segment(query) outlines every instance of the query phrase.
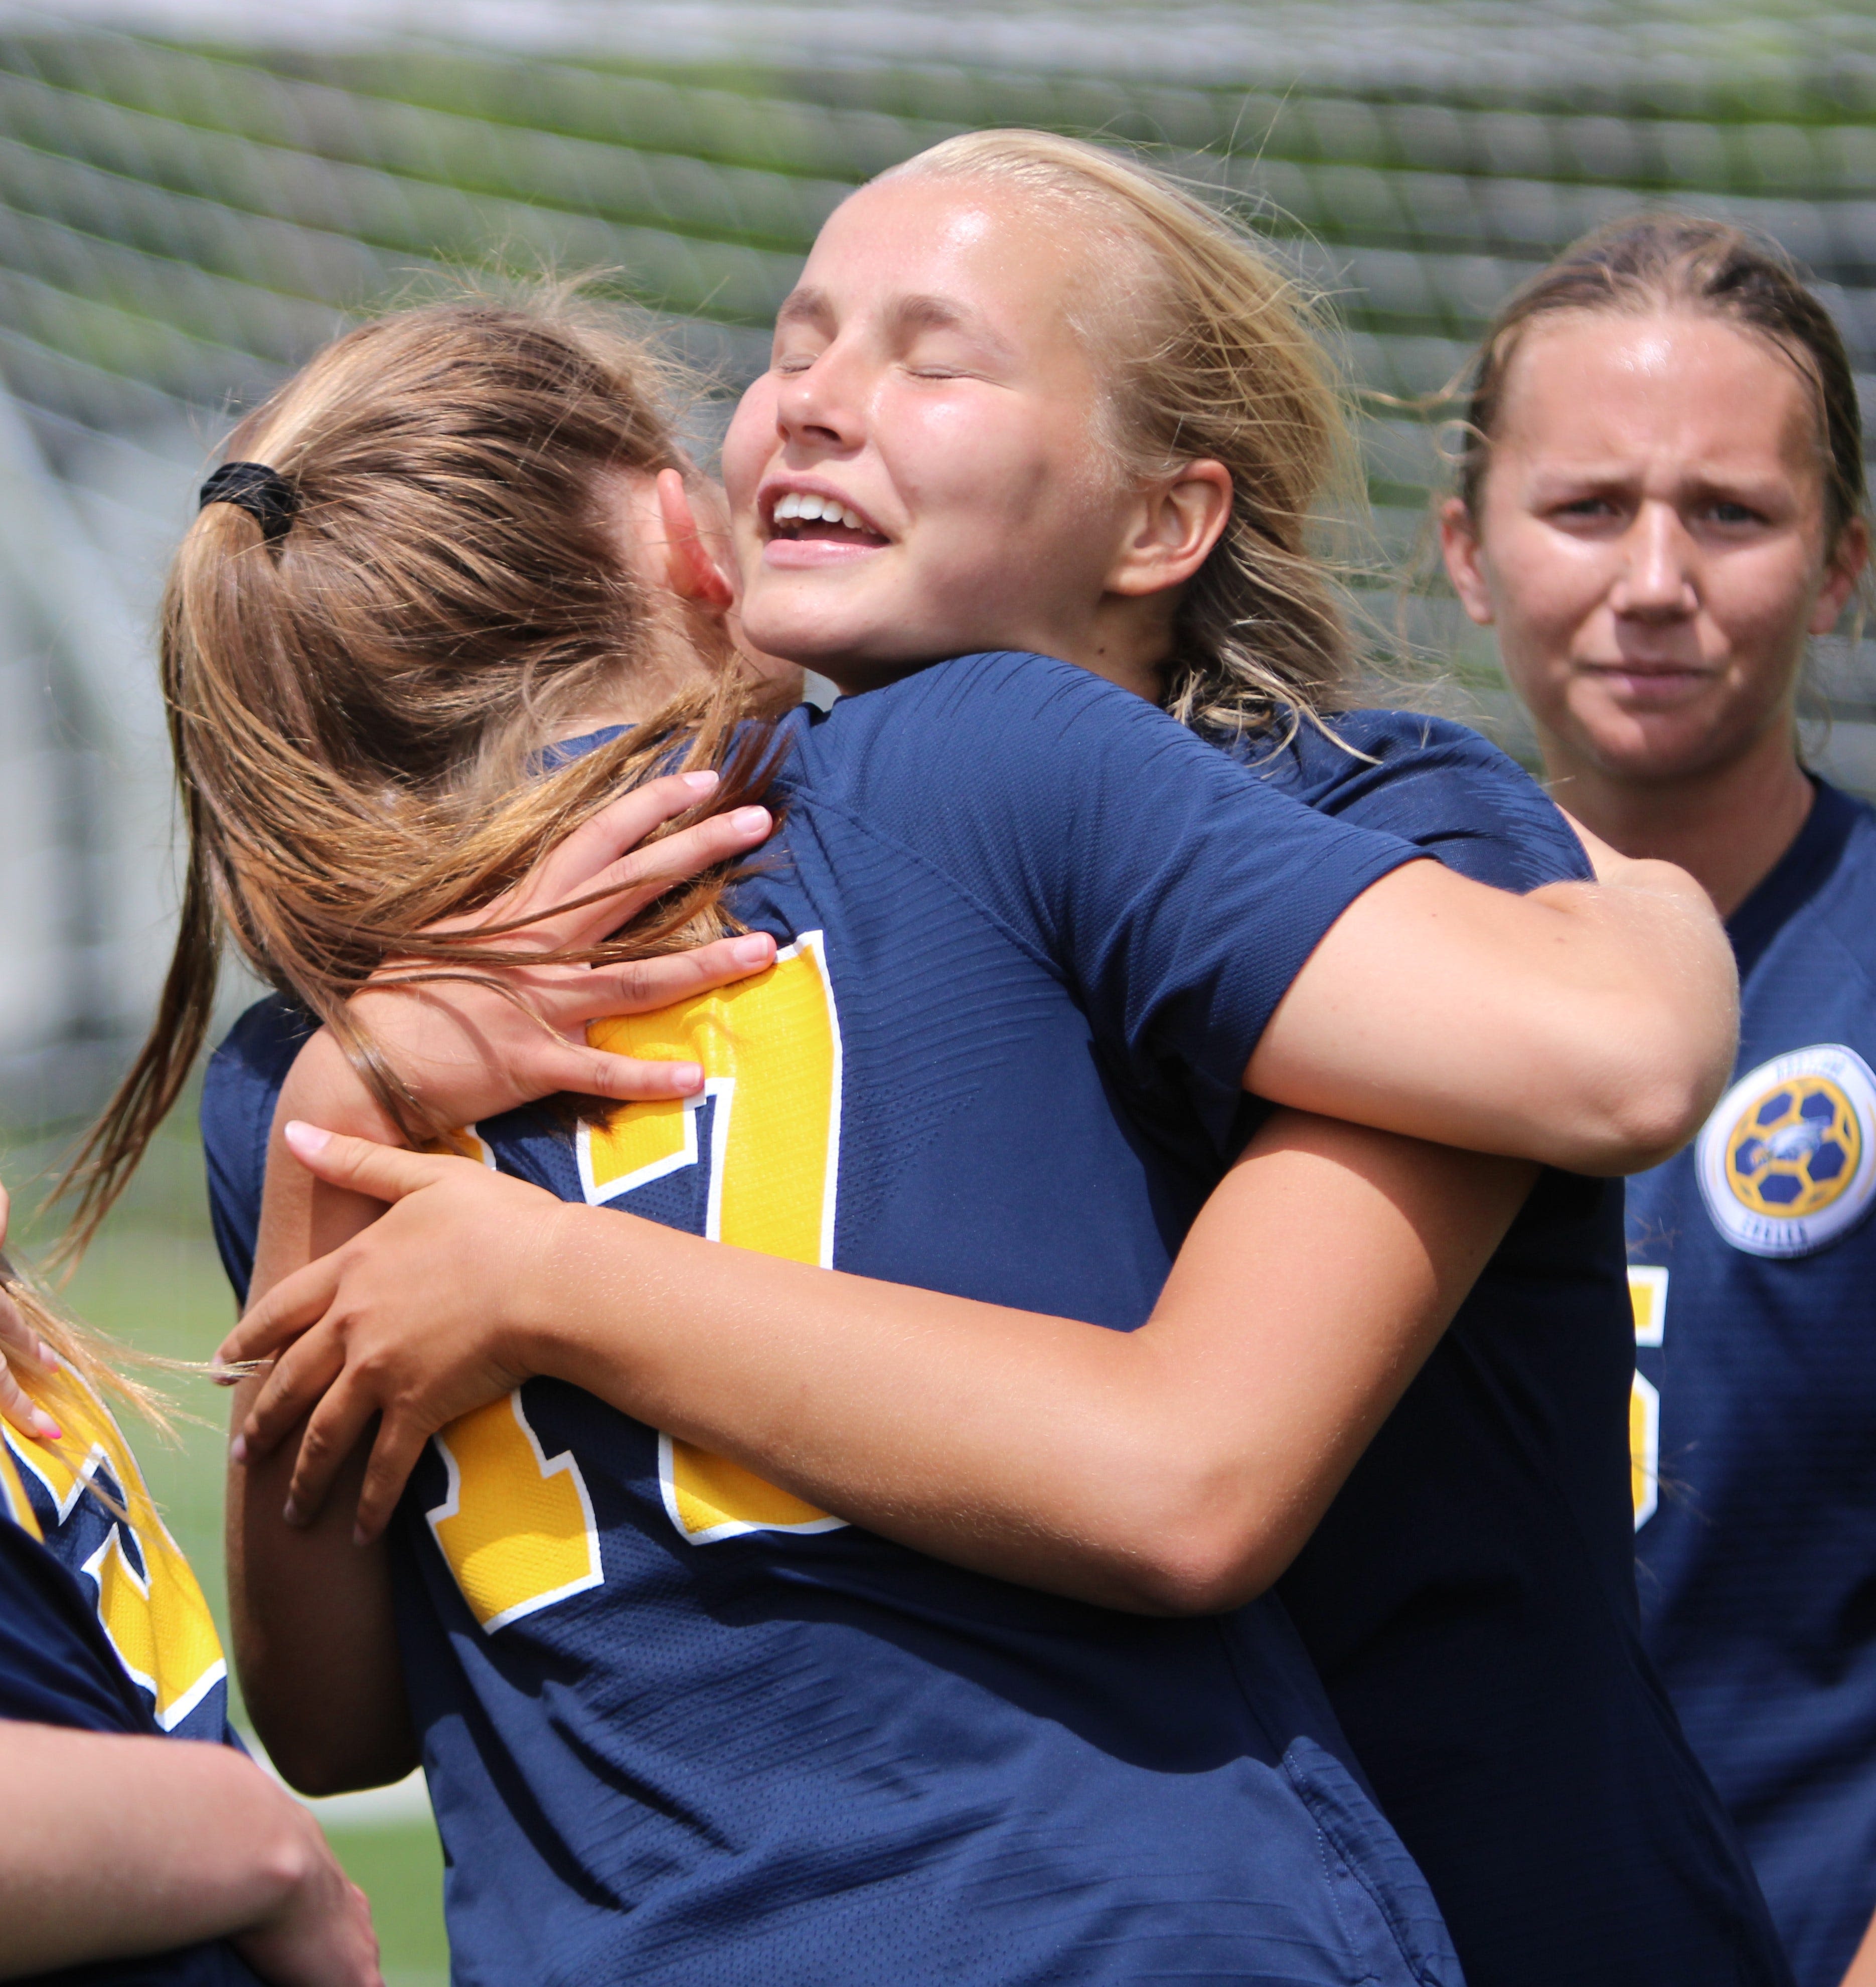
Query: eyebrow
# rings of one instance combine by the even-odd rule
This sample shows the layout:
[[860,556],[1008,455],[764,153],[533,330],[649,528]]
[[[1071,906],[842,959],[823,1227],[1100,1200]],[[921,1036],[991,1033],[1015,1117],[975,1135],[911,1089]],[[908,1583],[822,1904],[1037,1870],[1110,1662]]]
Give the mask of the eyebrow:
[[979,342],[998,356],[1014,359],[1015,353],[980,313],[947,298],[932,294],[912,294],[899,299],[890,313],[899,329],[909,331],[926,329],[957,331]]
[[775,318],[778,327],[788,323],[801,322],[822,323],[832,316],[832,306],[825,291],[802,286],[791,292],[779,307]]

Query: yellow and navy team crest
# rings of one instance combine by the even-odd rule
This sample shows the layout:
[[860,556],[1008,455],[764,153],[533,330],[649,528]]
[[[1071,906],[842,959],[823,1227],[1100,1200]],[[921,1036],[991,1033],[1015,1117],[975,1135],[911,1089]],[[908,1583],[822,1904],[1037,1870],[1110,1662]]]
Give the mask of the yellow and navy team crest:
[[1817,1044],[1791,1051],[1760,1065],[1734,1085],[1704,1127],[1697,1145],[1697,1171],[1708,1212],[1725,1239],[1744,1252],[1768,1257],[1799,1257],[1820,1250],[1846,1233],[1868,1213],[1876,1189],[1876,1075],[1855,1052],[1841,1044]]

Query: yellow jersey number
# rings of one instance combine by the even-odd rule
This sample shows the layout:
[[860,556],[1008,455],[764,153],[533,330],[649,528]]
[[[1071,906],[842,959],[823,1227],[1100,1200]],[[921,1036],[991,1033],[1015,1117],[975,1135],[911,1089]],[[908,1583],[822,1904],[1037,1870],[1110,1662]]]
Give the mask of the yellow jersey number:
[[[1658,1508],[1659,1391],[1638,1371],[1633,1377],[1629,1412],[1629,1440],[1634,1524],[1638,1532]],[[1666,1267],[1631,1266],[1628,1277],[1637,1346],[1658,1347],[1663,1344],[1669,1273]]]
[[[831,1267],[838,1177],[842,1054],[839,1030],[822,933],[813,932],[781,951],[773,967],[753,978],[650,1014],[613,1017],[589,1028],[592,1046],[650,1060],[694,1060],[706,1074],[702,1098],[623,1104],[600,1125],[579,1128],[576,1155],[585,1199],[596,1206],[705,1159],[698,1135],[704,1102],[710,1104],[706,1233],[711,1239],[799,1261]],[[527,1419],[519,1392],[454,1422],[436,1439],[450,1477],[445,1500],[427,1515],[439,1546],[480,1625],[488,1633],[603,1580],[599,1545],[587,1486],[571,1453],[548,1456]],[[683,1539],[698,1546],[759,1530],[819,1533],[845,1524],[731,1461],[661,1435],[658,1466],[665,1509]]]

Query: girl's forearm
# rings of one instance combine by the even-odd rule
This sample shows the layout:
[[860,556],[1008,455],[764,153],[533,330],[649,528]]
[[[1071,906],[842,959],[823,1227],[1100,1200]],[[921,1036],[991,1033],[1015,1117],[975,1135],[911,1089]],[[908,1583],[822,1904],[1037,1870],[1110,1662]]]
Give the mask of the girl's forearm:
[[1737,1033],[1737,984],[1729,945],[1706,896],[1685,873],[1662,863],[1627,863],[1612,883],[1553,885],[1522,898],[1480,886],[1427,862],[1395,872],[1358,899],[1318,946],[1273,1017],[1246,1072],[1246,1087],[1274,1101],[1403,1133],[1598,1175],[1623,1174],[1659,1162],[1692,1136],[1729,1078]]
[[[227,1476],[226,1537],[235,1661],[255,1726],[281,1772],[302,1792],[326,1795],[400,1780],[417,1763],[396,1643],[386,1546],[353,1544],[350,1516],[364,1462],[361,1454],[345,1466],[342,1494],[307,1526],[288,1526],[284,1516],[298,1435],[254,1465],[234,1456]],[[251,1304],[286,1275],[367,1226],[382,1210],[379,1203],[315,1181],[292,1157],[279,1129],[294,1115],[316,1118],[373,1138],[396,1137],[330,1037],[321,1033],[301,1053],[282,1089],[270,1143]],[[235,1390],[231,1425],[239,1427],[255,1389],[252,1382]]]
[[776,1261],[596,1209],[569,1207],[544,1229],[545,1257],[515,1284],[530,1292],[525,1363],[583,1387],[670,1433],[732,1459],[817,1505],[935,1556],[1026,1584],[1136,1612],[1199,1612],[1237,1604],[1265,1588],[1289,1562],[1469,1289],[1529,1187],[1530,1169],[1336,1125],[1281,1118],[1214,1195],[1191,1235],[1152,1321],[1130,1334]]
[[0,1978],[20,1978],[89,1961],[157,1952],[245,1931],[277,1915],[313,1874],[322,1853],[315,1824],[251,1763],[227,1748],[161,1738],[103,1734],[0,1722],[0,1767],[8,1793],[0,1806]]

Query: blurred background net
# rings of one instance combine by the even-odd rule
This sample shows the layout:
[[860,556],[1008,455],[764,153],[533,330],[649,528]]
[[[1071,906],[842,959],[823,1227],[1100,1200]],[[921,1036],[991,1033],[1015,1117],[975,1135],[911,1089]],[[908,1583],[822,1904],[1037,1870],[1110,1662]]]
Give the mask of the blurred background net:
[[[1416,0],[1195,6],[645,5],[581,0],[261,8],[247,0],[77,0],[56,10],[0,5],[0,768],[7,833],[0,849],[0,1118],[42,1122],[86,1108],[147,1014],[167,948],[173,858],[150,628],[157,583],[208,453],[236,412],[358,312],[467,265],[612,269],[615,288],[668,320],[730,388],[761,365],[767,324],[819,221],[858,180],[961,128],[1017,123],[1154,145],[1169,164],[1252,197],[1269,231],[1336,300],[1358,380],[1401,398],[1427,395],[1453,377],[1484,315],[1557,248],[1608,215],[1666,197],[1772,234],[1817,272],[1867,380],[1876,359],[1876,14],[1809,8],[1557,0],[1544,8]],[[1440,470],[1432,424],[1378,407],[1365,423],[1372,489],[1386,551],[1406,554]],[[1841,642],[1819,658],[1832,719],[1816,755],[1853,785],[1876,788],[1876,669]],[[1508,725],[1486,647],[1439,601],[1415,606],[1414,633],[1462,665],[1486,721]]]

